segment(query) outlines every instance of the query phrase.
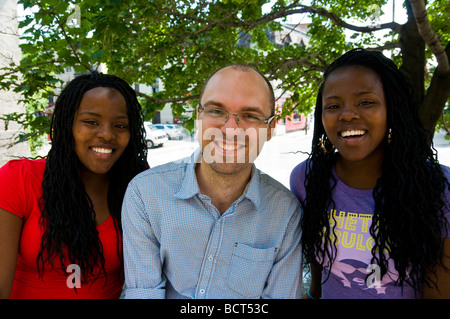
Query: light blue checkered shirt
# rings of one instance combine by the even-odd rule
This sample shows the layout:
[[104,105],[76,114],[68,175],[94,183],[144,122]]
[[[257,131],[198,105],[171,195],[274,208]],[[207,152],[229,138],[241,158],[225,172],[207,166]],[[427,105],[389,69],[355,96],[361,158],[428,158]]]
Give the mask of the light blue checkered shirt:
[[130,183],[125,196],[122,213],[126,286],[125,298],[224,298],[300,298],[302,269],[301,271],[300,220],[303,209],[289,190],[269,176],[253,167],[252,177],[243,194],[222,216],[212,204],[210,198],[200,193],[195,173],[195,158],[197,151],[190,158],[156,167],[139,174]]

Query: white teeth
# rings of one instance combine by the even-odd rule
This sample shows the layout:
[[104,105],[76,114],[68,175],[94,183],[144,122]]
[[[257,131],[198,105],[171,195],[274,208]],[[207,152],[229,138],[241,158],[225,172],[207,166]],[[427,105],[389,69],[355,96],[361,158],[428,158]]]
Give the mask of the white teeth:
[[238,148],[237,145],[233,144],[229,144],[219,143],[217,144],[223,149],[227,151],[233,151],[237,149]]
[[94,152],[106,154],[108,154],[112,152],[112,149],[100,148],[96,148],[94,147],[92,148]]
[[341,136],[343,137],[354,136],[360,136],[365,134],[365,131],[361,130],[352,130],[348,131],[345,131],[341,132]]

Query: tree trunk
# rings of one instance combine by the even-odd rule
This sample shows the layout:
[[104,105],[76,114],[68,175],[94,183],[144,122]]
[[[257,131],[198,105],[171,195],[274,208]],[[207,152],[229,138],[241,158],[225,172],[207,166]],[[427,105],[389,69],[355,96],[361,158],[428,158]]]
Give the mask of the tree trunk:
[[[429,140],[431,141],[433,137],[436,124],[443,112],[445,105],[450,94],[450,72],[441,72],[438,65],[434,73],[429,87],[423,101],[419,105],[419,115],[426,130],[430,133]],[[448,44],[445,51],[450,58],[450,45]]]
[[[419,33],[409,1],[405,1],[408,17],[407,23],[403,25],[400,31],[400,44],[403,60],[403,64],[400,68],[409,79],[415,91],[414,97],[418,106],[419,116],[426,131],[430,144],[432,140],[436,124],[440,117],[450,93],[450,72],[440,72],[439,67],[437,67],[433,75],[430,85],[425,93],[425,69],[426,65],[425,50],[425,43]],[[447,44],[446,52],[449,57],[450,48]]]
[[414,16],[408,1],[406,1],[407,7],[408,21],[400,28],[400,48],[401,48],[403,64],[400,68],[403,73],[407,76],[414,89],[414,96],[415,100],[418,105],[423,101],[425,94],[424,84],[425,70],[425,43],[418,31]]

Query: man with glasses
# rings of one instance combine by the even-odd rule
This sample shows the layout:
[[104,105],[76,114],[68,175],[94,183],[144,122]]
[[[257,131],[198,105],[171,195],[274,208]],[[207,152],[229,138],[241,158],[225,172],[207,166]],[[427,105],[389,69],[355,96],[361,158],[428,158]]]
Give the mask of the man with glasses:
[[197,113],[200,147],[189,159],[158,166],[138,175],[129,185],[123,206],[124,257],[126,281],[125,298],[299,298],[301,290],[301,273],[300,220],[302,212],[300,204],[290,191],[269,176],[259,171],[253,164],[265,141],[270,139],[274,126],[274,95],[271,85],[260,72],[246,65],[231,65],[218,70],[208,78],[200,95]]

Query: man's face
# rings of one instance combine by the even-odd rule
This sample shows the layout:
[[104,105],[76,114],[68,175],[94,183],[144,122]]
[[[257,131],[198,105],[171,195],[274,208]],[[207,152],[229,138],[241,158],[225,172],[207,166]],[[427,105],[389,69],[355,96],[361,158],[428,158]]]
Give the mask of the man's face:
[[[256,72],[252,70],[244,71],[231,68],[226,68],[216,73],[209,81],[205,88],[200,102],[201,106],[197,113],[200,136],[199,140],[203,155],[202,162],[209,164],[214,171],[223,174],[235,174],[250,167],[261,151],[265,141],[270,139],[271,132],[275,125],[274,120],[267,124],[251,121],[255,118],[268,119],[272,114],[270,103],[270,92],[264,79]],[[223,111],[229,112],[228,119],[225,123],[213,119],[223,113]],[[239,114],[239,124],[237,123],[235,114]]]

